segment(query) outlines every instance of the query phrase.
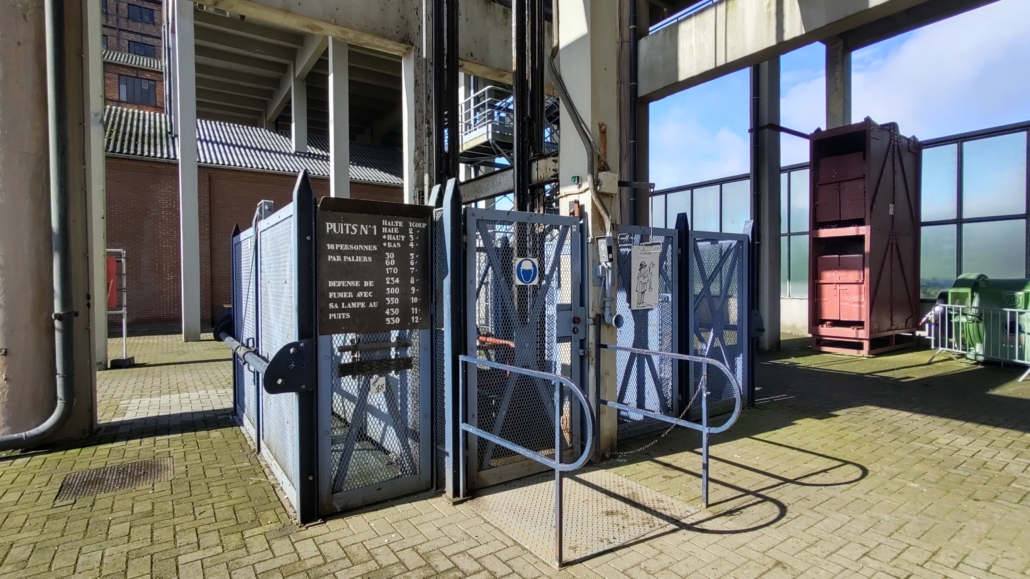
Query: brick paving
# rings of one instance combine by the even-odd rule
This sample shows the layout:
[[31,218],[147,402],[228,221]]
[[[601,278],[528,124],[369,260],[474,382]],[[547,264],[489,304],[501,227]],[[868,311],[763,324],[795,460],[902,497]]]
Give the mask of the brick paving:
[[[796,345],[759,363],[759,408],[745,413],[737,427],[713,441],[711,508],[613,552],[555,571],[488,523],[438,496],[422,494],[301,528],[293,524],[231,413],[230,367],[225,347],[210,341],[188,345],[168,336],[132,338],[130,353],[143,363],[136,368],[99,373],[101,431],[89,441],[44,452],[0,458],[0,577],[500,577],[574,576],[579,577],[1024,577],[1030,573],[1030,384],[1017,383],[1018,369],[974,366],[943,360],[926,367],[927,352],[913,352],[866,360],[811,354]],[[605,465],[628,478],[695,507],[700,497],[697,436],[678,431],[644,452],[610,460]],[[174,459],[174,479],[146,487],[54,504],[62,479],[70,472],[164,456]]]

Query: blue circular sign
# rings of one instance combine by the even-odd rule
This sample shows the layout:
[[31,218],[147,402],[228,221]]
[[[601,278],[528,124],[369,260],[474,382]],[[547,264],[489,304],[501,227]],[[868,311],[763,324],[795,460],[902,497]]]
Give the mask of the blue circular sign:
[[538,276],[538,267],[535,259],[527,258],[521,258],[516,263],[516,275],[518,282],[522,285],[536,285]]

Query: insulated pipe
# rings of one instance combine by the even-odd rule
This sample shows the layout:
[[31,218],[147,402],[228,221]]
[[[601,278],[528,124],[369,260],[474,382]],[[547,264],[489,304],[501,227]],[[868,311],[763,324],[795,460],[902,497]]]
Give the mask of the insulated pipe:
[[48,419],[38,426],[22,433],[0,436],[0,451],[23,449],[35,445],[61,428],[70,418],[75,399],[73,325],[77,313],[73,311],[70,257],[68,170],[67,88],[65,78],[65,32],[64,3],[57,0],[45,0],[46,53],[47,71],[50,172],[50,192],[53,251],[54,311],[56,358],[56,382],[57,400],[54,410]]

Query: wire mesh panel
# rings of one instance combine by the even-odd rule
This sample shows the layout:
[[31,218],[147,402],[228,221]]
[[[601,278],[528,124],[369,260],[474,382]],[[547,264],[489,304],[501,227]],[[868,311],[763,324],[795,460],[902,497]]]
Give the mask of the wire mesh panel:
[[[572,319],[579,315],[578,286],[581,277],[578,220],[570,217],[473,209],[466,210],[467,243],[467,285],[466,292],[467,354],[522,368],[564,375],[579,383],[580,337]],[[554,385],[538,379],[470,365],[468,369],[467,421],[472,425],[543,455],[554,456]],[[518,454],[472,436],[469,440],[469,488],[484,487],[535,472],[541,467]],[[564,436],[563,460],[574,460],[580,411],[565,398],[562,425]]]
[[[746,356],[750,355],[749,325],[746,313],[748,305],[747,290],[748,236],[736,234],[690,232],[689,277],[688,285],[691,307],[690,317],[691,333],[689,354],[707,356],[720,361],[733,371],[739,384],[746,384],[745,376],[748,366]],[[719,372],[707,372],[710,412],[718,412],[731,409],[733,405],[732,384]],[[690,389],[691,396],[705,372],[704,365],[691,362],[690,366],[692,379]],[[748,402],[746,390],[742,393],[745,406]]]
[[[258,282],[259,286],[258,349],[263,358],[270,359],[285,345],[295,340],[296,322],[295,270],[296,264],[293,223],[293,205],[291,204],[258,224]],[[288,497],[296,508],[299,503],[297,493],[299,481],[299,439],[297,395],[292,394],[261,395],[260,435],[264,453]]]
[[[242,232],[233,241],[233,256],[234,266],[233,295],[234,335],[242,344],[256,344],[257,318],[257,293],[256,288],[257,262],[254,258],[255,248],[254,228]],[[254,372],[250,371],[239,358],[234,357],[234,386],[236,390],[236,413],[244,427],[252,438],[256,438],[257,408],[257,384]]]
[[[663,352],[676,352],[678,346],[675,325],[678,315],[677,275],[678,247],[676,230],[633,226],[619,226],[616,240],[616,265],[618,280],[616,295],[616,313],[623,317],[623,326],[617,330],[617,345]],[[617,401],[626,405],[668,415],[678,415],[678,365],[670,358],[647,356],[624,352],[616,352],[618,394]],[[620,439],[667,427],[665,423],[620,410],[618,432]],[[657,307],[634,308],[635,286],[639,276],[649,284],[654,278],[658,281]],[[657,272],[648,271],[642,259],[634,265],[634,247],[653,250],[657,255]]]

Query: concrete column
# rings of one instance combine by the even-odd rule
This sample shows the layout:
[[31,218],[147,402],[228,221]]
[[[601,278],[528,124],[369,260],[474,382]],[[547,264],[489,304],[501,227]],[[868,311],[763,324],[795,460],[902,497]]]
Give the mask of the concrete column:
[[96,368],[101,370],[107,368],[108,314],[107,310],[106,245],[106,225],[105,134],[102,122],[105,103],[102,52],[102,16],[100,4],[96,2],[87,2],[86,7],[86,34],[84,40],[85,63],[87,74],[85,83],[87,114],[87,149],[86,176],[90,202],[89,209],[89,229],[92,290],[91,328]]
[[419,203],[423,187],[419,160],[424,159],[425,125],[425,100],[423,92],[415,87],[424,88],[424,72],[419,48],[415,47],[409,53],[402,57],[402,120],[404,203]]
[[188,0],[175,0],[176,104],[176,130],[179,149],[178,161],[179,177],[181,280],[182,306],[182,333],[184,341],[196,341],[200,339],[201,322],[198,177],[197,166],[198,157],[197,140],[193,3]]
[[852,94],[851,79],[851,52],[847,48],[842,38],[838,36],[825,40],[826,55],[825,60],[826,95],[826,120],[827,128],[833,128],[851,124],[851,100]]
[[349,123],[349,96],[348,43],[334,38],[329,38],[329,104],[330,176],[331,196],[350,198],[349,157],[350,132]]
[[55,403],[54,326],[50,316],[53,310],[52,251],[50,218],[46,68],[44,12],[42,3],[0,2],[0,66],[4,79],[0,84],[0,434],[19,433],[39,425],[50,415]]
[[780,261],[781,234],[780,213],[780,133],[774,130],[757,128],[780,123],[780,65],[778,57],[751,68],[752,114],[752,215],[755,221],[757,232],[758,284],[758,307],[764,322],[765,331],[759,341],[759,347],[764,350],[778,350],[780,343],[780,300],[781,296]]
[[[292,136],[294,151],[298,153],[303,153],[307,152],[307,143],[308,139],[307,134],[308,125],[306,80],[294,77],[292,81],[291,100]],[[293,75],[292,66],[289,74]]]
[[[597,207],[589,189],[595,186],[595,176],[589,174],[587,166],[589,151],[578,137],[569,110],[569,106],[575,106],[601,150],[602,156],[594,168],[600,171],[602,162],[608,164],[617,172],[620,162],[621,145],[619,115],[619,40],[624,33],[620,28],[619,19],[620,2],[585,2],[581,0],[558,0],[559,65],[561,75],[570,94],[570,102],[563,101],[561,111],[562,138],[560,145],[560,211],[566,214],[570,201],[577,200],[589,219],[589,236],[593,238],[607,235],[604,213],[608,213],[616,225],[619,221],[619,200],[615,195],[599,194],[603,207]],[[607,399],[616,399],[618,386],[614,352],[604,352],[600,359],[600,385],[594,372],[588,372],[583,385],[588,393],[599,392]],[[617,413],[609,408],[601,408],[599,442],[602,454],[614,450],[617,432]],[[590,318],[596,322],[604,311],[601,290],[592,274],[591,278],[584,281]],[[589,367],[594,368],[597,334],[591,329],[586,350]],[[615,327],[602,323],[601,338],[605,343],[615,343]],[[586,256],[591,261],[587,272],[597,272],[597,248],[592,242]],[[582,184],[575,183],[573,177],[578,177]]]

